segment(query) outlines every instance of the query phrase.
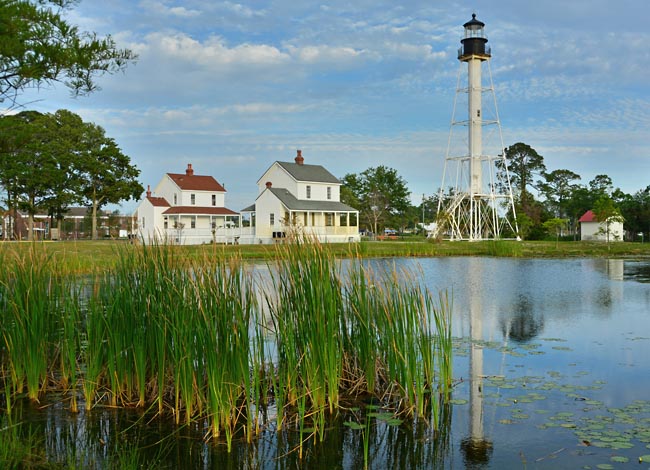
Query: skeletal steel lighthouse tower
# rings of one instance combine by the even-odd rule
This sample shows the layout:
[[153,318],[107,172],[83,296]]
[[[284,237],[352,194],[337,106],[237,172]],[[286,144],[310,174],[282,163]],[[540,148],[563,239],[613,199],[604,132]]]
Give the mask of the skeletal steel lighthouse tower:
[[[519,237],[515,219],[514,202],[508,172],[489,63],[491,52],[484,30],[484,24],[473,14],[471,20],[464,24],[464,36],[461,40],[462,45],[458,52],[458,59],[461,63],[443,175],[438,204],[438,230],[441,235],[454,240],[480,240]],[[456,114],[457,106],[464,98],[467,102],[467,115],[457,119]],[[483,88],[481,75],[483,63],[487,64],[490,85]],[[465,64],[467,64],[466,86],[461,86],[461,77]],[[456,132],[461,127],[467,127],[467,133]],[[492,98],[483,103],[484,95],[488,95]]]

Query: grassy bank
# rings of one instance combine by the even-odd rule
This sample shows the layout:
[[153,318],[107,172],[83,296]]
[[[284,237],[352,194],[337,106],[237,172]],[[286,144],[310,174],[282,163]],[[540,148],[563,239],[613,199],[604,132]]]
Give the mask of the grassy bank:
[[[328,244],[328,250],[336,257],[405,257],[460,256],[491,256],[537,258],[602,257],[622,258],[627,257],[650,257],[650,243],[613,242],[609,244],[598,242],[513,241],[457,242],[432,242],[419,238],[406,238],[402,240],[380,241],[365,241],[358,244]],[[143,249],[141,245],[131,245],[125,241],[102,240],[98,241],[52,242],[36,242],[32,248],[32,243],[19,242],[0,243],[0,252],[9,253],[23,253],[31,249],[42,250],[63,264],[67,272],[90,273],[115,268],[118,258],[116,250],[137,252]],[[168,248],[180,258],[197,261],[216,256],[244,260],[270,260],[278,258],[277,245],[234,245],[222,246],[202,245],[200,246],[178,246]]]

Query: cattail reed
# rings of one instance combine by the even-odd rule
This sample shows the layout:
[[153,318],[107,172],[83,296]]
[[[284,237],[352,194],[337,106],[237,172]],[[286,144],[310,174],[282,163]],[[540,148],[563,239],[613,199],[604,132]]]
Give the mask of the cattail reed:
[[[276,260],[268,263],[269,278],[263,282],[242,260],[227,256],[218,248],[203,251],[202,257],[189,257],[182,247],[166,244],[138,246],[126,245],[116,250],[114,268],[82,279],[60,266],[40,245],[11,256],[0,249],[0,262],[10,268],[0,271],[0,374],[8,408],[25,387],[29,398],[39,401],[49,389],[67,394],[74,412],[80,399],[87,410],[104,405],[152,409],[161,414],[171,414],[178,424],[205,423],[206,438],[225,440],[229,450],[236,435],[250,443],[264,426],[294,426],[303,436],[325,439],[327,417],[341,411],[341,402],[370,397],[403,415],[428,418],[438,426],[440,397],[447,397],[452,381],[450,309],[445,294],[435,301],[414,273],[392,270],[373,272],[359,256],[348,262],[337,261],[327,247],[298,235],[293,243],[277,247]],[[275,407],[275,421],[267,415],[268,407]]]

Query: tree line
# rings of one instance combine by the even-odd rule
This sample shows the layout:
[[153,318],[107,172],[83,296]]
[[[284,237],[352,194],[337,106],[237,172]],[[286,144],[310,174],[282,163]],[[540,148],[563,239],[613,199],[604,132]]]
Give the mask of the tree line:
[[33,238],[34,215],[45,212],[52,220],[52,227],[57,227],[70,206],[81,205],[90,207],[93,238],[97,238],[97,215],[103,206],[131,199],[138,200],[144,189],[137,179],[140,173],[112,138],[108,137],[101,126],[83,121],[80,116],[66,110],[60,110],[52,114],[26,111],[13,115],[7,115],[0,118],[0,186],[3,190],[7,213],[15,222],[19,211],[27,215],[28,239]]
[[44,210],[55,220],[59,220],[70,204],[83,204],[92,208],[92,234],[96,237],[97,213],[102,206],[140,195],[144,189],[136,180],[139,172],[100,126],[83,122],[79,116],[63,109],[51,115],[31,111],[13,112],[25,108],[18,99],[25,90],[63,83],[75,97],[99,90],[97,77],[122,71],[138,58],[131,50],[118,48],[110,35],[102,38],[95,33],[83,31],[65,20],[64,15],[79,0],[0,0],[0,102],[6,107],[0,118],[0,187],[4,195],[5,209],[15,221],[19,210],[28,215],[28,237],[33,237],[33,215]]
[[[508,170],[501,164],[497,169],[500,181],[505,182],[508,176],[513,193],[519,236],[525,239],[538,240],[560,233],[575,240],[579,232],[579,218],[590,209],[603,221],[612,217],[623,219],[628,239],[634,239],[639,233],[650,239],[650,185],[630,195],[615,187],[610,177],[604,174],[597,175],[586,184],[580,184],[581,176],[568,169],[547,170],[543,156],[527,144],[519,142],[505,149]],[[386,227],[394,228],[404,231],[408,229],[422,230],[421,225],[436,222],[440,190],[428,197],[423,195],[420,205],[412,204],[407,183],[396,170],[383,166],[368,169],[358,174],[346,174],[342,179],[341,201],[360,210],[361,228],[380,234]],[[500,191],[506,190],[503,183]]]

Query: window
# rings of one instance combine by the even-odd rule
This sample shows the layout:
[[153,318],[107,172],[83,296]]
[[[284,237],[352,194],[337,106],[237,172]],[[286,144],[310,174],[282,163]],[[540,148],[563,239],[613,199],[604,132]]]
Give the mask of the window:
[[312,186],[308,185],[306,187],[306,198],[309,199],[311,198],[311,187]]
[[349,225],[352,226],[357,226],[357,213],[350,213],[349,216]]
[[334,224],[334,213],[325,213],[325,225],[328,226],[333,226]]
[[274,226],[275,222],[275,217],[273,212],[272,214],[271,212],[269,221],[271,226]]
[[143,216],[141,224],[141,228],[143,228],[144,230],[145,226],[145,219]]
[[330,200],[331,198],[331,189],[332,189],[331,187],[327,187],[327,199]]
[[212,196],[212,206],[216,206],[216,196],[214,193]]
[[349,214],[345,213],[340,213],[339,216],[339,226],[347,226],[348,224],[347,215]]
[[168,219],[166,216],[164,219],[164,229],[168,229]]
[[178,203],[178,198],[176,192],[173,197],[174,205],[177,205]]
[[196,195],[194,194],[192,194],[190,195],[191,205],[195,205],[196,203]]
[[308,214],[309,213],[305,212],[303,214],[303,222],[304,226],[307,226],[308,224]]
[[195,229],[196,227],[196,219],[194,216],[191,220],[191,229]]

